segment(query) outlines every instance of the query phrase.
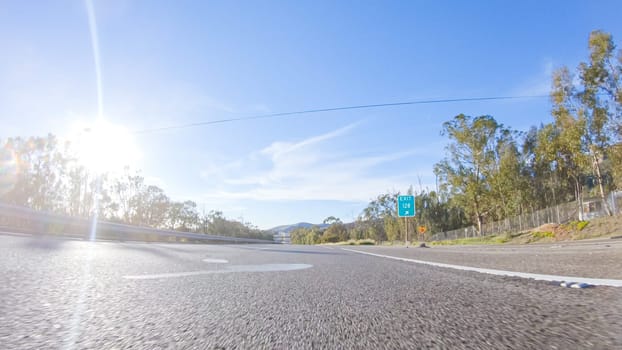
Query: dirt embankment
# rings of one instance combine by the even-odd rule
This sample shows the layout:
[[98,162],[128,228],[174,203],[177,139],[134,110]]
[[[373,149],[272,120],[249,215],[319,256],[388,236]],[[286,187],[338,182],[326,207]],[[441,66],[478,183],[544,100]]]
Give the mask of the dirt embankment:
[[516,236],[512,239],[512,243],[552,242],[558,241],[588,239],[591,238],[601,238],[622,235],[622,215],[618,215],[611,217],[604,217],[593,219],[589,221],[576,221],[564,224],[549,223]]

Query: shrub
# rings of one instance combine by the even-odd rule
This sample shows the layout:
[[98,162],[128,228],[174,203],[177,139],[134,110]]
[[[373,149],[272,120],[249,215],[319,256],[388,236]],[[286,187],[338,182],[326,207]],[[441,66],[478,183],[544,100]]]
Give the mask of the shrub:
[[509,242],[512,238],[511,234],[507,233],[505,233],[503,234],[495,237],[491,240],[496,244],[501,244]]
[[589,221],[578,221],[576,224],[576,229],[579,231],[583,230],[589,223]]
[[580,231],[584,229],[589,223],[589,221],[572,221],[567,224],[563,226],[568,230]]
[[375,245],[375,241],[371,239],[362,239],[364,240],[359,240],[358,243],[360,245]]
[[533,232],[532,235],[533,238],[538,238],[536,239],[545,238],[551,238],[555,237],[555,234],[552,232]]

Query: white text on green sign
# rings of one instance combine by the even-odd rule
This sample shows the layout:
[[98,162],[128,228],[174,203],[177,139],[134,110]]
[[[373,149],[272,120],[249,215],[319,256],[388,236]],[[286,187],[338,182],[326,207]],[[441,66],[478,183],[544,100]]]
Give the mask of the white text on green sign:
[[414,196],[410,195],[399,195],[398,198],[398,217],[411,217],[415,216],[415,203]]

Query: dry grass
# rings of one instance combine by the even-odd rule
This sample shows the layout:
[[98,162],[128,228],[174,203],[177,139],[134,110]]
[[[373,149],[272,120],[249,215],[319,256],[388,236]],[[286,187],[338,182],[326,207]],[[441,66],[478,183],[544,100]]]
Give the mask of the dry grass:
[[622,235],[622,215],[618,215],[611,217],[604,217],[598,218],[588,221],[575,221],[565,224],[548,223],[529,231],[513,234],[506,234],[469,238],[431,242],[431,245],[456,245],[501,244],[506,243],[519,244],[540,243],[597,238],[604,238],[613,236]]

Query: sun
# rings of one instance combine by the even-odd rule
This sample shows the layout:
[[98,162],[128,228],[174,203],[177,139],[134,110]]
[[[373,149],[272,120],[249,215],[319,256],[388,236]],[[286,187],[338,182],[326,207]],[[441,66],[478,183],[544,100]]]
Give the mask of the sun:
[[101,119],[89,124],[77,123],[74,129],[71,143],[75,150],[79,162],[89,170],[99,174],[120,171],[126,166],[132,165],[136,163],[140,157],[140,153],[130,133],[122,126],[113,124],[103,119]]

